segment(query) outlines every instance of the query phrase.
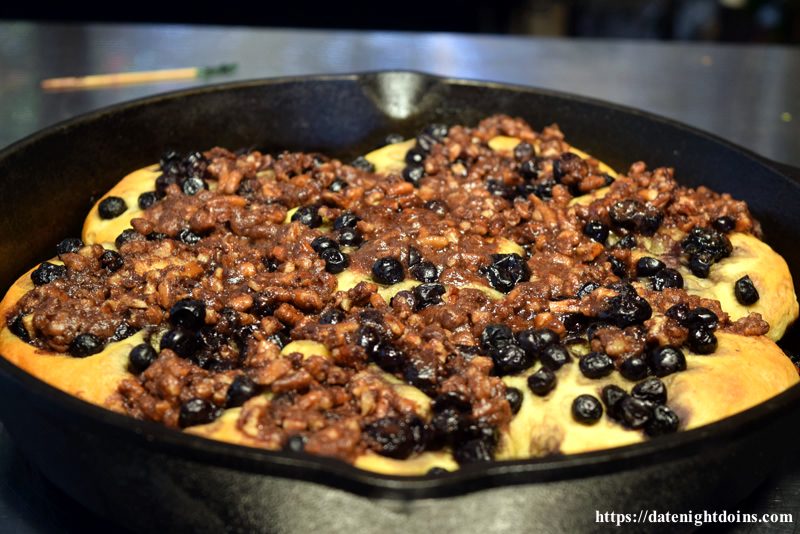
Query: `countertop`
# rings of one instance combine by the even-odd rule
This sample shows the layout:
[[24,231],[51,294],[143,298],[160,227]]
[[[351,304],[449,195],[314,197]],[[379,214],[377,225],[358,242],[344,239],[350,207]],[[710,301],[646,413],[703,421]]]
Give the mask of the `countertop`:
[[[384,69],[412,69],[443,75],[517,83],[585,95],[650,111],[704,129],[777,161],[800,167],[800,49],[787,47],[530,38],[456,34],[282,30],[239,28],[135,25],[73,25],[0,22],[0,148],[46,126],[104,106],[157,93],[216,81],[317,73],[336,73]],[[51,486],[26,463],[4,431],[0,430],[0,531],[25,533],[107,531],[112,528]],[[123,71],[215,65],[230,62],[239,63],[233,75],[198,81],[76,92],[44,93],[38,87],[43,78]],[[800,465],[788,458],[783,467],[736,509],[752,513],[795,513],[795,524],[769,525],[769,532],[800,532]],[[737,525],[734,532],[761,532],[756,526]]]

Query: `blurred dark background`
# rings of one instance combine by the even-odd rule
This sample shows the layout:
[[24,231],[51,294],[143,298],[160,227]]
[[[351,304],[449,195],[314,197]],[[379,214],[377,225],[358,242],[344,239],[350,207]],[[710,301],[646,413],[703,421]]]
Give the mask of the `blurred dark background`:
[[213,3],[174,3],[145,0],[130,3],[42,1],[26,2],[8,0],[0,3],[0,19],[48,21],[154,22],[283,27],[435,31],[577,37],[744,42],[800,43],[800,0],[512,0],[441,2],[434,0],[418,0],[334,2],[312,2],[305,0],[288,0],[258,3],[242,0],[229,0]]

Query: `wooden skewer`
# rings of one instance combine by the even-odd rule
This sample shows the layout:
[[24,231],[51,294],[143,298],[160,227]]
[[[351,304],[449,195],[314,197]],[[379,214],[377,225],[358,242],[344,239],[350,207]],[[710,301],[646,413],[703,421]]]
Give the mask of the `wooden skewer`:
[[221,74],[227,74],[234,71],[237,64],[225,64],[215,67],[197,67],[128,72],[109,74],[99,74],[80,77],[70,77],[45,79],[41,83],[42,89],[49,90],[89,89],[158,82],[186,80],[206,77]]

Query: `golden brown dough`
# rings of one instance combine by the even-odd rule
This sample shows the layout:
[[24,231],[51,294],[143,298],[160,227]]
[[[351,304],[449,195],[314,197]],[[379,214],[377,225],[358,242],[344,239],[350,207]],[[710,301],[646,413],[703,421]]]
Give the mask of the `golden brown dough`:
[[[710,356],[687,354],[688,370],[664,378],[670,397],[667,404],[681,417],[681,429],[696,428],[745,410],[798,383],[797,369],[774,343],[799,313],[790,273],[784,260],[764,243],[752,236],[738,233],[729,235],[734,248],[732,256],[714,265],[708,279],[698,279],[682,268],[688,291],[699,296],[718,300],[733,320],[757,311],[771,326],[768,337],[747,337],[719,331],[717,352]],[[572,400],[583,392],[599,397],[602,386],[613,383],[629,390],[634,384],[615,373],[604,379],[586,379],[578,370],[577,359],[557,372],[559,387],[544,398],[528,393],[526,378],[539,367],[535,366],[523,375],[504,377],[505,383],[526,392],[521,409],[501,437],[497,459],[514,459],[558,453],[569,454],[620,446],[645,440],[642,432],[629,430],[606,417],[590,427],[576,423],[570,414]],[[17,366],[52,385],[94,404],[115,408],[114,395],[121,380],[132,375],[127,371],[129,349],[143,341],[143,331],[121,342],[109,343],[101,353],[81,359],[42,351],[20,340],[9,331],[4,320],[0,333],[0,353]],[[96,203],[86,218],[82,234],[85,244],[100,243],[111,249],[115,238],[142,212],[138,207],[138,195],[150,189],[159,171],[155,165],[127,175],[105,195],[123,197],[129,209],[121,216],[107,221],[99,217]],[[433,467],[458,469],[449,450],[419,454],[407,460],[396,460],[368,453],[356,459],[355,466],[374,471],[395,474],[423,474]],[[212,423],[189,428],[187,432],[208,438],[245,445],[263,446],[247,432],[247,421],[241,421],[242,408],[232,408]],[[413,140],[387,146],[366,155],[381,173],[400,168],[407,151],[414,144]],[[424,418],[430,417],[430,400],[425,394],[372,366],[369,371],[388,383],[403,397],[417,403],[417,413]],[[733,283],[746,273],[751,276],[762,297],[753,306],[741,306],[733,296]],[[0,316],[4,319],[20,297],[33,288],[28,271],[9,290],[0,305]],[[314,341],[294,341],[283,350],[328,357],[327,349]],[[339,290],[347,290],[370,276],[351,269],[339,274]],[[399,291],[411,289],[420,282],[408,280],[377,291],[387,302]],[[497,152],[511,151],[520,140],[510,137],[495,137],[488,145]],[[504,239],[497,239],[497,252],[523,254],[520,245]],[[575,200],[583,204],[604,195],[605,187]],[[248,406],[271,401],[268,394],[248,400]],[[491,298],[500,298],[504,295],[491,288],[480,286]],[[598,161],[598,168],[616,179],[614,170]],[[571,147],[570,151],[587,160],[591,156]]]

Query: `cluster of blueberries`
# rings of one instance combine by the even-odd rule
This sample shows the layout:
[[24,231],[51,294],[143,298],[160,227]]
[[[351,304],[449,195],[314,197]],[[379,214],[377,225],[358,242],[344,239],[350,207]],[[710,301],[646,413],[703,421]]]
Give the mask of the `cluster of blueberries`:
[[208,162],[201,152],[193,152],[183,155],[175,151],[169,151],[162,156],[160,163],[162,174],[156,180],[155,196],[146,193],[144,198],[140,195],[139,202],[141,209],[146,209],[158,198],[163,198],[166,194],[166,190],[170,185],[178,184],[185,195],[195,195],[204,189],[208,189],[208,185],[204,179]]
[[[665,346],[651,349],[646,356],[628,358],[620,369],[621,374],[631,380],[645,380],[634,387],[631,399],[618,406],[612,392],[622,389],[615,386],[609,386],[614,403],[608,403],[605,391],[603,396],[609,416],[634,429],[645,428],[649,436],[677,430],[677,416],[664,405],[666,401],[666,388],[659,378],[686,369],[685,355],[677,347]],[[532,393],[538,396],[547,396],[557,385],[556,371],[572,360],[571,352],[559,342],[559,335],[548,329],[528,329],[514,334],[509,327],[501,324],[489,324],[481,334],[481,346],[493,360],[495,373],[499,375],[516,374],[529,369],[538,360],[542,365],[537,371],[529,376],[527,382]],[[589,352],[579,359],[579,369],[585,377],[595,379],[605,377],[612,373],[615,368],[613,360],[603,352]],[[592,424],[598,421],[603,413],[603,407],[599,400],[592,395],[582,394],[573,401],[572,413],[575,420],[584,424]],[[522,405],[523,393],[516,388],[507,388],[507,396],[512,412],[516,414]],[[647,378],[648,374],[656,375]]]
[[448,127],[443,124],[431,124],[425,128],[416,138],[415,145],[406,153],[405,160],[406,164],[401,173],[402,177],[417,188],[425,174],[424,161],[434,145],[444,140],[448,133]]
[[[314,239],[311,244],[313,249],[325,263],[325,270],[332,274],[337,274],[343,271],[350,265],[349,255],[339,248],[343,246],[357,247],[363,243],[363,237],[356,227],[360,218],[350,212],[345,212],[334,220],[334,229],[336,240],[326,236],[321,236]],[[292,221],[298,221],[313,228],[320,226],[322,222],[315,206],[309,206],[298,209],[292,217]]]
[[[171,328],[162,335],[159,345],[159,350],[170,349],[181,357],[191,359],[199,364],[205,363],[199,361],[198,356],[202,351],[204,345],[214,345],[215,337],[213,333],[204,329],[205,324],[206,308],[202,301],[191,299],[182,299],[172,306],[169,313]],[[184,427],[211,422],[221,414],[221,408],[205,399],[193,398],[181,404],[179,415],[179,426]],[[258,387],[246,374],[238,374],[228,388],[225,405],[228,408],[241,406],[244,402],[258,393]],[[150,343],[141,343],[132,348],[129,354],[129,370],[135,374],[144,373],[158,357],[158,353]]]
[[[544,159],[535,155],[535,149],[529,142],[519,142],[512,151],[517,164],[517,169],[524,182],[516,186],[509,185],[500,180],[491,179],[487,180],[487,188],[490,193],[497,196],[501,196],[511,201],[518,197],[526,198],[532,194],[543,200],[552,198],[552,190],[555,185],[563,183],[565,177],[569,174],[569,170],[580,157],[570,152],[565,152],[552,162],[552,177],[545,180],[540,181]],[[577,182],[569,185],[570,193],[574,196],[582,195]],[[605,187],[613,182],[613,177],[605,173]]]
[[493,459],[498,440],[498,435],[496,429],[474,419],[471,414],[472,408],[468,400],[458,393],[448,392],[436,396],[431,405],[433,416],[429,424],[414,416],[406,418],[384,417],[364,426],[364,434],[374,450],[382,455],[403,460],[415,452],[427,450],[438,450],[448,445],[452,449],[455,460],[461,464],[487,462]]

